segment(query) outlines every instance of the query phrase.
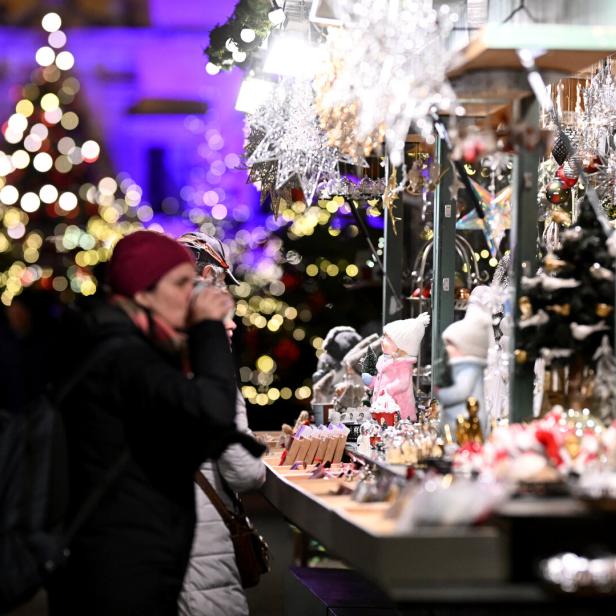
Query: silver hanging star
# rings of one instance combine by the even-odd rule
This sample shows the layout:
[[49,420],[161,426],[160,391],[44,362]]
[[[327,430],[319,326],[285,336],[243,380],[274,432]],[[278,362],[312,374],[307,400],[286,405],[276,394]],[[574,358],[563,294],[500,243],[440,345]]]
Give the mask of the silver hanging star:
[[276,188],[281,188],[295,175],[298,179],[307,202],[311,202],[320,182],[339,178],[338,162],[366,165],[365,161],[355,161],[341,154],[338,149],[329,145],[324,131],[320,128],[314,104],[314,95],[311,84],[306,81],[288,78],[280,83],[275,89],[269,101],[250,118],[250,126],[265,131],[264,137],[247,160],[248,166],[271,161],[278,161]]

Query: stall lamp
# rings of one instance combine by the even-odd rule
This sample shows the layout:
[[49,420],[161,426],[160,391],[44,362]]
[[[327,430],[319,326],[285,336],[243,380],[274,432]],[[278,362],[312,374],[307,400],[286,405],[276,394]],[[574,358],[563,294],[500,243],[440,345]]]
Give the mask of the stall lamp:
[[271,93],[274,86],[272,82],[252,77],[247,77],[241,84],[235,106],[235,110],[246,113],[254,113],[260,106],[264,104]]
[[319,62],[321,50],[317,47],[311,45],[305,40],[299,37],[285,36],[275,40],[271,45],[263,67],[265,73],[275,74],[284,76],[307,77],[313,75]]
[[286,19],[286,16],[283,9],[279,8],[271,11],[268,14],[269,21],[275,26],[278,26],[284,23]]

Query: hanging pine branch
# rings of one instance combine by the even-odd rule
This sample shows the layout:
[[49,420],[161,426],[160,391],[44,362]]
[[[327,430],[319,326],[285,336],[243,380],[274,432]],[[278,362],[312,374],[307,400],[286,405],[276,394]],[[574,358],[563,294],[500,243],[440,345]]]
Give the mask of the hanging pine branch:
[[268,35],[273,25],[267,16],[272,9],[270,0],[240,0],[236,6],[233,14],[227,22],[214,28],[210,33],[209,44],[204,53],[211,63],[224,70],[230,70],[236,64],[241,64],[245,62],[248,55],[257,50]]

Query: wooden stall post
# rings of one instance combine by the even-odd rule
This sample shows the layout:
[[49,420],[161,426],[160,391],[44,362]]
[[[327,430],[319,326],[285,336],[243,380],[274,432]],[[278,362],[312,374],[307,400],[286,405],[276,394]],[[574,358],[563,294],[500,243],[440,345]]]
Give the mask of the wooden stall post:
[[[450,190],[453,179],[453,171],[450,167],[447,147],[444,141],[439,137],[437,141],[435,154],[440,165],[441,179],[435,190],[434,201],[433,271],[431,329],[432,334],[431,345],[432,354],[431,363],[433,371],[439,364],[439,359],[442,354],[442,332],[453,321],[454,315],[455,287],[455,224],[456,220],[454,204]],[[435,397],[434,390],[434,373],[432,383],[432,397]]]
[[[517,328],[520,318],[518,299],[525,294],[521,286],[521,280],[524,275],[534,275],[537,264],[537,209],[538,169],[544,145],[540,142],[531,151],[521,146],[514,163],[512,182],[511,272],[512,310],[515,326],[511,341],[511,350],[516,349]],[[510,410],[510,421],[517,422],[532,418],[533,410],[534,362],[523,362],[514,356],[511,363]],[[514,113],[515,119],[534,129],[539,130],[539,104],[533,96],[514,102]]]

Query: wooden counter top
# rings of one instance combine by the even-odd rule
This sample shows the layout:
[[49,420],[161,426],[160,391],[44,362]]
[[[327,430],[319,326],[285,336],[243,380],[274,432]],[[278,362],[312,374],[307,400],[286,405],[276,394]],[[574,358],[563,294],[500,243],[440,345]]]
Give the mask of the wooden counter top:
[[309,471],[278,466],[279,452],[264,458],[267,466],[267,479],[262,491],[266,497],[286,518],[323,544],[331,552],[372,580],[398,602],[421,593],[429,599],[431,587],[441,598],[446,586],[452,590],[452,601],[457,587],[461,593],[469,593],[469,585],[485,589],[503,584],[508,578],[506,541],[495,527],[422,527],[409,532],[397,531],[395,520],[387,517],[389,505],[385,503],[356,503],[347,495],[335,495],[341,480],[328,478],[311,479]]

